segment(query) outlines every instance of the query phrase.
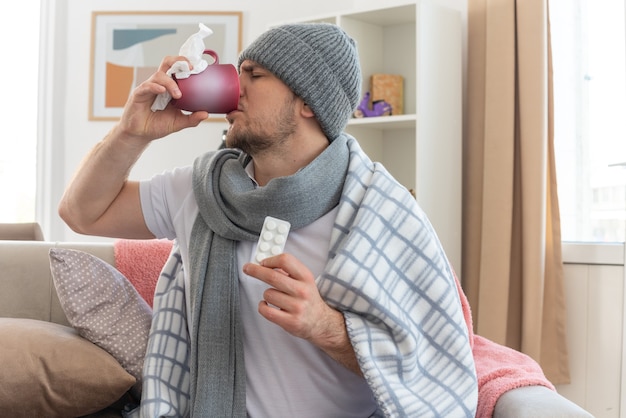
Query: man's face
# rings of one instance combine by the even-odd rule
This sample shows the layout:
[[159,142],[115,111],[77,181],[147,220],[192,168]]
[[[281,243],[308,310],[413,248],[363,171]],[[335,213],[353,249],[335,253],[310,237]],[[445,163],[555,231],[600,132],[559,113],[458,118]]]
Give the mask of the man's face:
[[283,82],[263,67],[249,60],[244,60],[240,67],[240,97],[238,109],[230,113],[226,117],[231,126],[226,136],[226,143],[228,147],[238,148],[253,156],[257,153],[268,149],[285,141],[295,132],[297,111],[295,105],[299,99]]

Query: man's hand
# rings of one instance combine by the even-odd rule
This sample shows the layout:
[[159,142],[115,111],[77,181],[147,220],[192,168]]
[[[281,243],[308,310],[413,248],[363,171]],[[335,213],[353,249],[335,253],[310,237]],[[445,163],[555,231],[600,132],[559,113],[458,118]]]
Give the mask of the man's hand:
[[259,303],[259,313],[268,320],[278,325],[294,336],[308,340],[344,366],[356,373],[362,375],[354,352],[348,337],[343,316],[340,312],[332,308],[323,300],[315,283],[315,278],[309,269],[293,256],[289,254],[281,254],[276,256],[267,258],[258,265],[250,263],[244,264],[243,272],[262,281],[271,286],[263,294],[264,299]]
[[125,106],[123,114],[118,127],[124,137],[131,139],[142,139],[144,143],[160,138],[189,127],[197,126],[200,122],[208,117],[208,113],[203,111],[186,114],[170,105],[163,110],[152,112],[151,107],[157,95],[167,92],[176,99],[181,97],[181,93],[175,81],[166,73],[175,62],[183,60],[188,61],[184,56],[168,56],[163,59],[157,72],[133,90]]

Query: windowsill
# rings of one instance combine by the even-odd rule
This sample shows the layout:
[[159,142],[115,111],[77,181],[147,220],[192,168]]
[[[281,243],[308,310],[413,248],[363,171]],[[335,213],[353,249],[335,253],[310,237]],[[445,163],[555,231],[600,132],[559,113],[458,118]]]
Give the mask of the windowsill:
[[624,265],[624,243],[597,243],[575,242],[562,242],[562,248],[563,262],[566,264],[585,264],[608,265]]

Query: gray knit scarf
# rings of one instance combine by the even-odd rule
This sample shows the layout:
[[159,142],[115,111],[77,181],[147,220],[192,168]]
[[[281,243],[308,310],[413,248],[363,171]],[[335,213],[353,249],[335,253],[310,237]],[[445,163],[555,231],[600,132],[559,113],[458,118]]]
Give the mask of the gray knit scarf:
[[257,241],[266,215],[290,221],[293,230],[306,226],[322,216],[338,204],[349,163],[349,153],[346,136],[342,135],[331,143],[327,149],[308,165],[293,175],[271,180],[265,187],[257,188],[244,170],[250,158],[239,150],[225,149],[203,155],[194,162],[193,187],[199,210],[190,238],[191,318],[190,330],[191,348],[191,384],[190,389],[191,417],[246,417],[245,373],[239,300],[236,242],[244,240]]

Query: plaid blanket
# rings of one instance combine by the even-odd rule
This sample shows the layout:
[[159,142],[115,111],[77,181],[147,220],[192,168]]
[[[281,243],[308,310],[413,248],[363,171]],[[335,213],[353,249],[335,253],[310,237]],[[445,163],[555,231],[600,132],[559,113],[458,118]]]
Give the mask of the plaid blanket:
[[[438,239],[426,216],[406,189],[394,180],[381,165],[371,162],[353,138],[349,138],[350,158],[349,169],[332,233],[329,262],[323,275],[317,279],[320,292],[330,305],[343,312],[349,335],[362,371],[380,406],[375,416],[473,417],[476,411],[477,397],[477,380],[468,330],[464,317],[454,275]],[[154,316],[144,368],[144,381],[140,417],[188,417],[189,405],[189,341],[185,303],[183,268],[176,244],[158,282],[154,302]]]
[[140,410],[136,408],[128,418],[135,417],[140,411],[141,417],[187,417],[189,408],[190,371],[189,366],[190,350],[186,314],[185,290],[183,265],[179,247],[175,241],[170,255],[161,272],[155,289],[153,307],[153,317],[143,369],[144,377]]

